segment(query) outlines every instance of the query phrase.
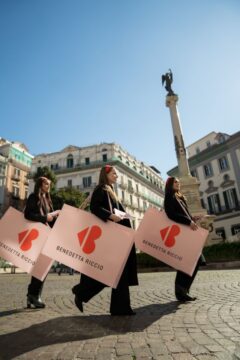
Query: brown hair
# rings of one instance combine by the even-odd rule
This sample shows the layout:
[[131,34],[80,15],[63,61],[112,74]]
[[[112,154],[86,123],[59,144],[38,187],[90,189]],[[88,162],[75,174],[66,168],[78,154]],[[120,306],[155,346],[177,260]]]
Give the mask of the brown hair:
[[104,165],[106,166],[102,167],[99,175],[99,181],[98,186],[100,186],[104,188],[109,194],[112,199],[113,200],[117,202],[119,201],[118,198],[111,185],[109,185],[108,178],[107,179],[107,174],[111,172],[114,168],[113,166],[109,165]]
[[42,184],[45,182],[51,182],[52,181],[45,177],[40,177],[38,178],[37,179],[35,183],[34,192],[34,193],[38,198],[39,199],[38,204],[40,208],[40,211],[43,212],[42,208],[45,206],[48,208],[48,212],[51,210],[53,210],[53,207],[51,197],[49,192],[45,194],[45,201],[44,199],[42,191]]
[[186,201],[186,199],[184,195],[179,191],[175,191],[173,188],[174,181],[179,179],[175,177],[169,177],[166,182],[165,187],[165,199],[168,196],[172,196],[177,197]]

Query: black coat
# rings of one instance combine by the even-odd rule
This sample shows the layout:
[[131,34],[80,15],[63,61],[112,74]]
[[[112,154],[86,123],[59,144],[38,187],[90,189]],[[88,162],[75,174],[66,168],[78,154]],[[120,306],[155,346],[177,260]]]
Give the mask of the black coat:
[[[191,214],[190,214],[186,203],[184,199],[178,200],[177,200],[175,196],[170,194],[166,196],[165,195],[164,205],[165,211],[168,217],[175,222],[187,225],[190,225],[192,218]],[[182,205],[181,207],[180,203],[180,200]]]
[[[54,224],[55,220],[51,222],[47,222],[47,214],[43,208],[43,212],[46,214],[43,215],[40,210],[39,200],[37,196],[33,193],[31,193],[28,198],[27,201],[26,206],[24,211],[24,215],[27,220],[33,221],[40,222],[44,224],[48,224],[51,228]],[[53,210],[52,208],[51,211]]]
[[[94,191],[92,195],[90,206],[91,212],[104,221],[107,221],[112,213],[110,209],[107,191],[102,188],[101,186],[97,186]],[[137,263],[136,258],[135,245],[133,245],[126,264],[125,269],[128,275],[128,285],[138,285],[137,270]],[[118,204],[112,200],[110,196],[109,197],[112,205],[112,209],[117,208],[122,211],[125,211],[121,203],[119,201]],[[131,224],[128,219],[124,219],[117,223],[131,228]]]

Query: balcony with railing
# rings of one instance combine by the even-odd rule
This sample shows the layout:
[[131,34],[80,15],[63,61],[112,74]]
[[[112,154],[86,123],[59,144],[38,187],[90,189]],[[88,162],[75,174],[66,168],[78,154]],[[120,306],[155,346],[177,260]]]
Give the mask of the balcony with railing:
[[141,192],[138,187],[137,189],[136,187],[135,194],[140,196],[141,194]]
[[124,200],[122,201],[124,202],[122,202],[125,207],[130,207],[131,205],[130,201],[126,199]]
[[152,197],[143,193],[141,193],[141,196],[149,202],[155,205],[155,206],[162,207],[162,206],[161,202],[156,200]]
[[85,185],[85,183],[83,186],[83,184],[79,186],[79,190],[82,191],[86,191],[93,190],[96,186],[97,185],[94,181],[94,183],[92,183],[88,185],[89,184]]
[[134,193],[134,189],[132,185],[128,185],[127,189],[129,192],[130,193]]
[[225,205],[221,205],[221,208],[219,209],[207,209],[208,214],[213,215],[219,216],[231,213],[240,211],[240,202],[238,202],[234,205],[236,206],[226,207]]
[[137,209],[138,206],[137,205],[134,201],[131,202],[130,200],[129,208],[133,209],[133,210]]
[[18,182],[20,181],[20,175],[14,174],[12,174],[11,179]]
[[24,185],[28,186],[29,184],[29,180],[30,179],[26,178],[24,180]]
[[128,188],[126,187],[128,187],[126,182],[122,181],[118,184],[119,186],[120,187],[125,190]]
[[54,169],[54,173],[56,174],[60,174],[69,172],[73,172],[87,169],[96,168],[102,167],[105,163],[101,160],[97,160],[99,161],[92,161],[88,164],[84,163],[76,164],[75,165],[71,167],[63,166],[58,166],[58,169]]

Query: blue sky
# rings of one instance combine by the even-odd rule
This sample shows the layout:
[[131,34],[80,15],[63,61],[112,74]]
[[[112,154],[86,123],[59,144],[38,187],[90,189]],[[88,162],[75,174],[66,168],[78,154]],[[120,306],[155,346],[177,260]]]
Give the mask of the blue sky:
[[240,109],[240,0],[47,0],[0,0],[0,67],[1,71],[0,90],[0,137],[25,143],[32,154],[57,151],[70,144],[84,146],[102,142],[116,142],[138,159],[159,168],[164,179],[168,170],[177,164],[169,112],[165,105],[166,92],[161,83],[161,75],[171,68],[174,76],[173,90],[179,95],[179,109],[185,144],[188,145],[212,131],[231,133],[239,131]]

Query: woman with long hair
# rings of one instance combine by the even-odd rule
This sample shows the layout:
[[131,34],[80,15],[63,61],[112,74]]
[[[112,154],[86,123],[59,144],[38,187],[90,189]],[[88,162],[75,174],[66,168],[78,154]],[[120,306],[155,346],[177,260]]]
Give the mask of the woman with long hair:
[[[114,208],[125,211],[122,205],[116,195],[113,186],[117,179],[117,174],[115,168],[109,165],[106,165],[100,170],[99,183],[93,192],[90,204],[90,211],[104,221],[112,221],[128,227],[132,227],[129,219],[123,219],[112,212]],[[136,259],[135,246],[133,246],[116,289],[112,289],[111,298],[110,311],[111,315],[133,315],[136,313],[131,309],[129,287],[131,285],[138,285]],[[87,303],[90,299],[101,291],[106,285],[83,274],[81,276],[80,283],[74,286],[72,290],[73,294],[75,294],[75,303],[79,310],[83,312],[83,303]]]
[[[34,192],[30,194],[27,200],[26,205],[24,212],[25,218],[32,221],[40,222],[51,227],[53,226],[56,218],[57,214],[58,213],[54,212],[56,215],[51,215],[52,210],[53,211],[53,207],[50,194],[50,188],[51,182],[48,178],[44,177],[39,177],[35,183]],[[27,300],[27,307],[31,307],[32,304],[36,308],[44,308],[45,306],[41,298],[41,295],[44,282],[32,276],[30,283],[28,287]]]
[[[165,211],[168,217],[175,222],[183,224],[189,226],[193,231],[197,230],[198,226],[196,222],[200,217],[193,217],[189,212],[185,196],[180,192],[180,183],[178,178],[174,177],[169,177],[166,182],[165,190],[165,194],[164,205]],[[189,294],[190,288],[194,279],[196,275],[200,264],[205,262],[205,260],[201,254],[201,256],[198,261],[192,276],[190,276],[180,271],[177,271],[175,282],[175,292],[176,298],[180,301],[192,301],[196,300],[196,297],[191,297]]]

